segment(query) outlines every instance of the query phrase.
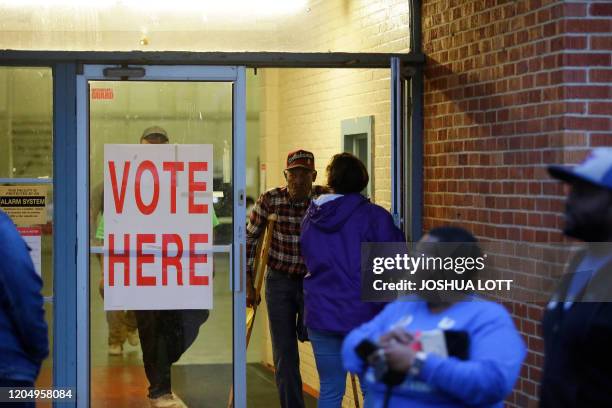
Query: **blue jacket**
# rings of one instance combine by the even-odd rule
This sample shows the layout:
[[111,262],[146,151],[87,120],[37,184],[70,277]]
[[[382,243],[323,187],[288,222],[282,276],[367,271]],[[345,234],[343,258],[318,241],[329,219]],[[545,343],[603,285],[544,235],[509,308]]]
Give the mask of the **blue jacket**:
[[526,353],[525,346],[505,308],[499,304],[481,299],[456,303],[442,312],[432,314],[425,301],[404,299],[391,303],[374,319],[351,332],[345,339],[342,349],[343,362],[346,369],[354,373],[365,374],[367,407],[382,407],[386,389],[384,384],[375,382],[372,371],[355,352],[355,347],[365,339],[375,342],[384,334],[394,328],[401,327],[410,332],[440,329],[467,331],[469,338],[469,360],[460,360],[454,357],[445,358],[429,353],[417,377],[407,377],[403,383],[393,388],[389,408],[409,406],[413,408],[435,407],[439,408],[474,407],[503,407],[503,402],[512,390],[519,374],[521,365]]
[[300,244],[302,253],[308,272],[304,279],[305,326],[309,328],[344,334],[373,317],[381,310],[384,304],[361,301],[361,268],[360,255],[362,242],[405,242],[404,234],[394,225],[391,215],[384,209],[372,203],[360,194],[348,194],[319,205],[321,198],[312,202],[302,223]]
[[36,272],[29,254],[29,249],[8,216],[0,210],[0,379],[34,382],[37,376],[42,362],[48,354],[47,326],[44,318],[43,301],[41,293],[42,281]]

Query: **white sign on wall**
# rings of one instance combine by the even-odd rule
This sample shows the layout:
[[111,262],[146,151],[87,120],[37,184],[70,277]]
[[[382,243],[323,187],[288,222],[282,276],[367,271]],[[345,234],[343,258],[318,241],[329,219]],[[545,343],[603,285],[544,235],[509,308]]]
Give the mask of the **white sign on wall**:
[[182,309],[213,309],[212,254],[212,225],[213,145],[129,145],[107,144],[104,151],[104,243],[105,251],[104,262],[105,310],[159,310]]
[[41,251],[42,245],[41,241],[42,231],[40,227],[36,226],[37,227],[16,227],[24,240],[28,246],[30,250],[30,256],[34,265],[35,270],[38,275],[41,276],[41,266],[42,262]]

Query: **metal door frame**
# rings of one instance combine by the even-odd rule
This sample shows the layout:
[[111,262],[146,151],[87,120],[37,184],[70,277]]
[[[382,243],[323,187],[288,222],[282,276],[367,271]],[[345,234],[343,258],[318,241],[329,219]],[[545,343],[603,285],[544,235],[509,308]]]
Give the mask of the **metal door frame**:
[[[76,205],[77,209],[76,288],[76,307],[77,311],[76,338],[77,357],[76,362],[76,391],[78,407],[89,407],[90,399],[89,283],[89,156],[89,95],[88,80],[117,80],[105,76],[103,70],[107,68],[122,68],[115,65],[84,65],[81,73],[76,76],[77,164],[77,184]],[[233,86],[233,139],[232,146],[233,158],[233,220],[246,220],[245,194],[246,184],[246,134],[246,91],[245,68],[238,66],[151,66],[142,65],[129,68],[143,68],[146,73],[144,77],[137,78],[138,81],[214,81],[231,82]],[[245,293],[246,235],[244,222],[233,222],[233,242],[229,249],[232,266],[230,273],[230,283],[233,294],[233,378],[235,407],[246,407],[246,298]]]
[[406,238],[411,241],[418,241],[423,233],[423,86],[423,73],[420,67],[411,67],[403,66],[400,58],[391,58],[391,119],[391,211],[395,224],[403,230]]

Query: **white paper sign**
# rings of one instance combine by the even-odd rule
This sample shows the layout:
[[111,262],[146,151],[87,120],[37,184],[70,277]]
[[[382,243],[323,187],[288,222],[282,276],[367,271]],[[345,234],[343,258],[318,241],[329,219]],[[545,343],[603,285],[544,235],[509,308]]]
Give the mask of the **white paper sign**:
[[41,237],[42,233],[40,227],[18,227],[17,229],[26,243],[30,249],[30,256],[34,265],[35,270],[38,275],[41,276]]
[[106,144],[104,155],[104,219],[105,253],[104,260],[105,310],[159,310],[182,309],[213,309],[212,254],[212,223],[213,145],[122,145]]

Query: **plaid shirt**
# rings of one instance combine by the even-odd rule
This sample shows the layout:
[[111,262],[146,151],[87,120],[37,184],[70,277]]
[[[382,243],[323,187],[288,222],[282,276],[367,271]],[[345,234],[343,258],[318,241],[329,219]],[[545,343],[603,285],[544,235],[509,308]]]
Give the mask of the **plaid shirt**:
[[258,239],[265,229],[267,218],[270,214],[276,213],[278,217],[273,233],[269,251],[267,264],[269,268],[289,274],[305,275],[307,271],[300,250],[299,242],[301,223],[312,198],[329,191],[324,186],[313,186],[310,199],[300,202],[291,202],[289,196],[287,187],[279,187],[262,194],[255,204],[249,218],[247,229],[247,275],[249,279],[253,277],[253,267]]

